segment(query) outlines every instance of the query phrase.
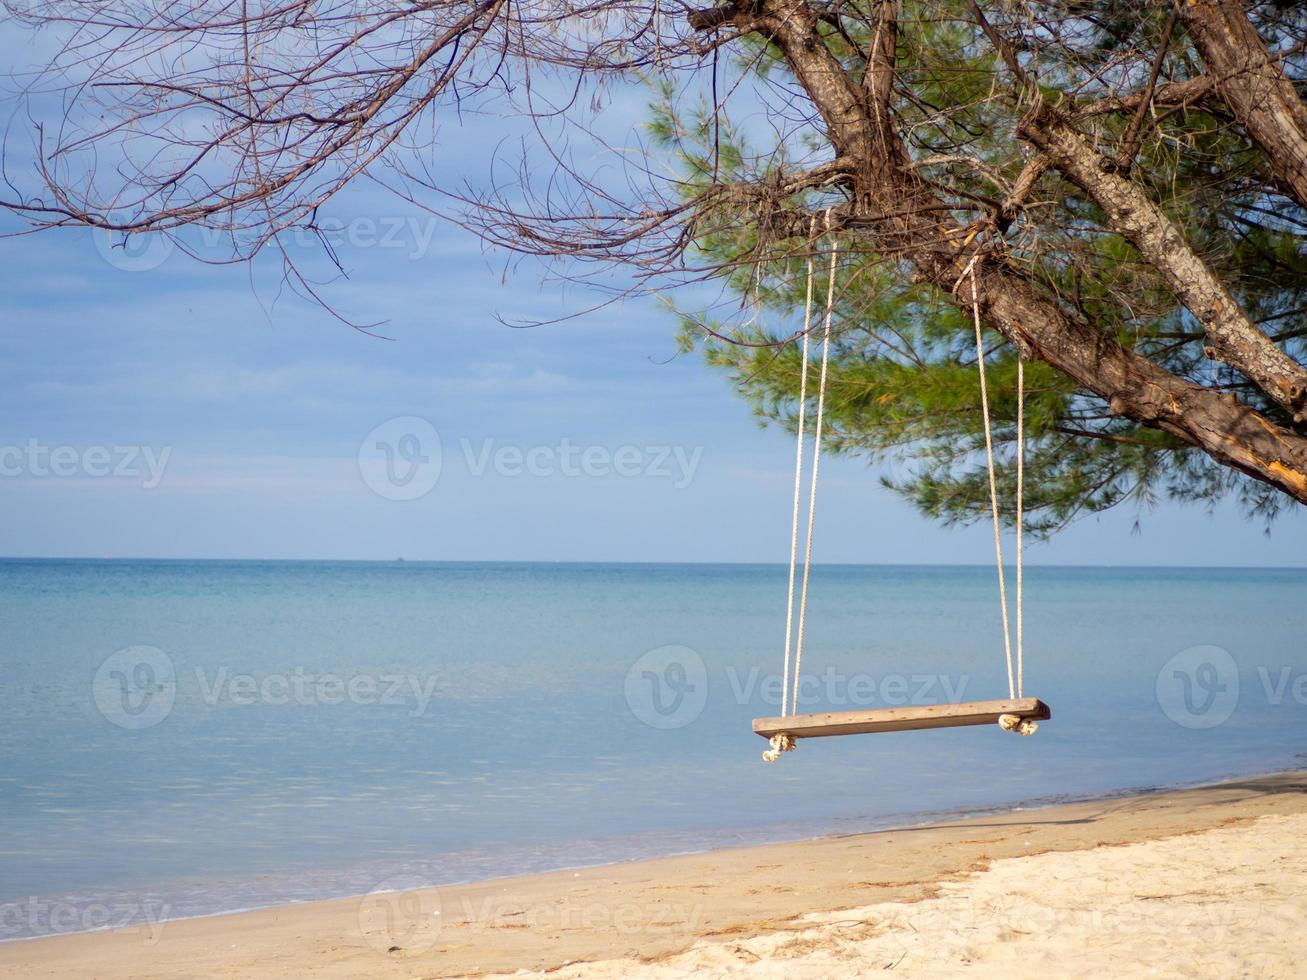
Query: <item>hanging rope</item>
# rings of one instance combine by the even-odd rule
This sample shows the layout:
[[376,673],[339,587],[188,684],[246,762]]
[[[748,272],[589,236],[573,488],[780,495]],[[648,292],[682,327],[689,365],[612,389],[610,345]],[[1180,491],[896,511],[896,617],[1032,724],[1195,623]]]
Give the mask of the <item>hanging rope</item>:
[[1017,697],[1023,697],[1024,668],[1023,663],[1023,510],[1024,488],[1024,359],[1018,350],[1017,363],[1017,419],[1016,442],[1016,584],[1017,590],[1016,605]]
[[[1010,698],[1023,697],[1023,507],[1024,485],[1024,363],[1019,351],[1017,364],[1016,499],[1016,646],[1015,669],[1008,613],[1005,570],[1003,560],[996,474],[985,367],[985,356],[975,266],[979,253],[972,257],[955,286],[955,291],[964,278],[970,277],[972,311],[977,353],[978,372],[987,461],[987,469],[999,586],[1007,672]],[[1029,736],[1038,729],[1037,722],[1012,714],[1003,714],[997,723],[1005,730]]]
[[[782,716],[797,713],[798,687],[806,625],[806,614],[815,518],[816,491],[818,482],[833,313],[834,290],[837,270],[838,244],[833,242],[830,253],[826,302],[823,324],[822,353],[814,434],[813,459],[809,490],[803,573],[799,593],[799,612],[796,632],[794,614],[797,568],[800,505],[807,410],[807,380],[810,362],[810,341],[815,272],[814,252],[811,248],[808,256],[804,320],[801,342],[801,374],[797,422],[791,544],[787,601],[782,703]],[[795,743],[792,737],[782,734],[769,739],[770,749],[762,754],[765,761],[775,762],[783,752],[793,751]],[[815,215],[809,228],[815,249],[816,219]],[[826,233],[830,232],[831,214],[828,208],[825,217]],[[791,684],[791,653],[793,649],[793,684]]]
[[[813,462],[810,483],[807,532],[795,658],[794,677],[790,714],[797,713],[798,686],[801,673],[801,665],[806,623],[806,611],[810,572],[812,547],[815,518],[815,508],[821,451],[821,441],[827,383],[829,356],[838,250],[838,242],[832,242],[830,253],[827,295],[824,322],[821,366],[819,378],[817,411],[814,430]],[[827,235],[830,229],[830,209],[826,213]]]
[[998,506],[996,476],[985,368],[985,358],[982,329],[978,301],[978,288],[976,280],[973,257],[967,268],[971,281],[973,318],[977,352],[978,370],[987,461],[987,466],[1001,608],[1009,691],[1011,699],[1017,696],[1006,590],[1006,577],[1003,561],[1000,518]]
[[[801,338],[801,370],[796,442],[795,469],[792,515],[791,552],[790,556],[785,637],[782,708],[782,716],[788,713],[790,671],[798,536],[803,452],[805,434],[809,340],[814,278],[814,255],[810,247],[807,262],[806,293],[803,327]],[[810,224],[810,241],[814,240],[817,220],[814,214]]]
[[[839,243],[831,241],[828,276],[809,493],[803,573],[799,587],[799,609],[796,629],[794,609],[798,551],[799,514],[806,424],[814,278],[813,249],[808,256],[797,427],[782,700],[782,717],[797,714],[815,519],[816,492],[819,473]],[[1009,694],[1011,699],[1023,698],[1024,673],[1023,562],[1024,497],[1024,362],[1018,350],[1017,370],[1016,461],[1016,630],[1015,659],[1009,615],[991,418],[986,374],[984,341],[979,305],[979,290],[975,268],[980,253],[974,254],[953,287],[955,295],[969,276],[985,442],[991,514],[993,526]],[[779,733],[769,739],[769,749],[762,754],[765,761],[776,762],[783,753],[795,750],[796,742],[791,734]],[[998,717],[999,727],[1025,736],[1035,733],[1037,722],[1012,713]],[[825,232],[829,239],[831,230],[831,211],[826,210]],[[815,238],[816,218],[809,228],[810,240]],[[793,649],[793,680],[791,684],[791,654]]]

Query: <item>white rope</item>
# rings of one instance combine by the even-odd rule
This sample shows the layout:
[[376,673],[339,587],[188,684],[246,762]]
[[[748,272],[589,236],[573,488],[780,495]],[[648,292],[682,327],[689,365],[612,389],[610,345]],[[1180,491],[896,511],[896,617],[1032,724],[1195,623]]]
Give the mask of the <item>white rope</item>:
[[1032,719],[1022,717],[1015,714],[1002,714],[997,721],[999,725],[1004,731],[1014,732],[1023,736],[1033,735],[1038,729],[1038,723]]
[[[976,339],[978,367],[987,458],[987,467],[1000,594],[1010,698],[1023,698],[1024,683],[1023,558],[1024,496],[1024,404],[1025,398],[1024,361],[1019,350],[1017,356],[1016,474],[1016,665],[1014,674],[1012,646],[1009,627],[1005,572],[1003,563],[994,456],[985,369],[985,357],[979,307],[978,287],[974,269],[979,252],[969,262],[954,287],[955,293],[968,274],[971,279],[973,321]],[[1034,734],[1039,727],[1036,721],[1013,714],[1002,714],[997,721],[1004,730],[1026,736]]]
[[[789,575],[782,702],[782,716],[796,714],[802,661],[820,459],[838,253],[838,242],[831,243],[811,475],[810,480],[807,529],[796,635],[793,614],[804,440],[814,274],[814,263],[811,251],[808,258],[802,350]],[[1018,350],[1017,375],[1016,461],[1016,646],[1015,670],[1008,607],[991,422],[985,366],[985,354],[975,266],[979,253],[972,257],[953,288],[956,294],[964,279],[971,277],[971,296],[991,508],[1010,699],[1022,697],[1024,684],[1023,583],[1024,471],[1024,362]],[[1005,713],[998,718],[999,727],[1028,737],[1039,728],[1035,720]],[[795,750],[795,739],[786,732],[773,736],[762,758],[769,763],[777,761],[782,753]],[[826,211],[826,233],[830,236],[830,210]],[[793,686],[790,666],[792,646],[794,653]],[[809,236],[816,231],[814,219]]]
[[971,282],[973,318],[977,351],[979,381],[981,397],[989,484],[1004,639],[1010,698],[1017,697],[1006,589],[1006,580],[1003,560],[995,467],[985,369],[985,358],[978,300],[978,289],[974,267],[974,256],[963,275],[970,274]]
[[794,751],[796,747],[795,739],[787,733],[781,733],[770,737],[769,742],[770,748],[762,753],[763,760],[769,763],[774,763],[779,759],[782,753]]
[[[812,544],[815,520],[815,508],[821,450],[821,440],[828,372],[828,368],[838,250],[838,242],[832,242],[831,246],[829,268],[817,410],[814,429],[813,462],[810,483],[805,559],[800,599],[798,630],[796,643],[793,687],[790,713],[797,713],[797,704],[806,621],[806,610],[810,573]],[[830,227],[830,209],[826,213],[826,223],[828,235]]]
[[[785,639],[782,708],[782,716],[789,713],[789,687],[794,605],[803,452],[805,433],[807,380],[809,361],[809,335],[813,294],[814,270],[813,254],[810,247],[807,263],[806,295],[801,346],[801,375],[798,413],[792,519],[791,552],[790,556]],[[810,237],[815,234],[816,220],[814,215],[810,228]]]
[[1023,697],[1024,670],[1023,659],[1023,522],[1024,474],[1024,360],[1018,350],[1017,361],[1017,420],[1016,443],[1016,605],[1016,646],[1017,668],[1016,697]]

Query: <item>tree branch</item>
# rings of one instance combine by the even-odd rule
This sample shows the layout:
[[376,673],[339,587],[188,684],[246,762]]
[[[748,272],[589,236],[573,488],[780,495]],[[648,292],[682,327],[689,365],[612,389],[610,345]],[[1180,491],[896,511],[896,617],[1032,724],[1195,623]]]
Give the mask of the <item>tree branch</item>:
[[1168,110],[1182,109],[1201,103],[1215,89],[1215,80],[1209,75],[1201,75],[1190,79],[1159,85],[1150,94],[1147,90],[1124,96],[1114,96],[1070,107],[1066,113],[1068,118],[1075,119],[1122,113],[1137,112],[1143,107],[1152,106]]
[[[1214,459],[1271,484],[1307,504],[1307,439],[1277,426],[1250,408],[1179,377],[1120,344],[1116,339],[1065,312],[1022,274],[1000,262],[976,261],[966,246],[975,235],[960,236],[964,229],[930,219],[929,213],[943,207],[912,169],[907,151],[896,133],[885,133],[885,143],[877,144],[873,119],[838,60],[815,37],[812,12],[802,0],[764,0],[762,7],[771,36],[828,127],[828,136],[839,152],[860,160],[853,212],[884,214],[884,202],[895,201],[899,217],[872,223],[868,229],[876,247],[910,259],[918,277],[951,296],[969,267],[975,277],[958,302],[977,305],[990,324],[1024,350],[1029,350],[1108,402],[1113,412],[1170,433],[1204,450]],[[951,252],[936,245],[941,241],[957,240],[959,246]]]
[[1130,170],[1142,144],[1143,124],[1149,109],[1153,104],[1153,98],[1162,66],[1169,48],[1171,38],[1179,16],[1179,7],[1173,7],[1165,26],[1162,39],[1150,70],[1149,78],[1141,99],[1124,138],[1116,161],[1121,170],[1127,174]]
[[1109,227],[1129,240],[1146,260],[1159,271],[1173,293],[1203,327],[1211,343],[1211,354],[1249,377],[1297,421],[1307,420],[1307,372],[1255,325],[1203,259],[1190,246],[1181,232],[1137,184],[1119,173],[1113,161],[1102,155],[1062,119],[1054,108],[1042,104],[1022,119],[1017,131],[1047,155],[1050,160],[1105,211]]
[[1266,156],[1274,175],[1299,204],[1307,208],[1307,110],[1293,83],[1270,54],[1255,28],[1248,20],[1244,3],[1234,0],[1181,0],[1181,11],[1186,28],[1210,72],[1217,76],[1215,91]]

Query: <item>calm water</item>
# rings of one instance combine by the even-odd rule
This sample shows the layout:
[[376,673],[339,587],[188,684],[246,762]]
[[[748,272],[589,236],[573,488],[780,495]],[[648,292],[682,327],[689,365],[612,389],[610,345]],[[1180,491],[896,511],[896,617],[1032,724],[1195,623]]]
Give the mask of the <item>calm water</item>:
[[[0,757],[0,939],[370,891],[398,877],[438,883],[917,821],[933,814],[1089,796],[1303,766],[1307,733],[1307,571],[1034,569],[1027,572],[1027,691],[1052,703],[1056,717],[1028,740],[987,728],[808,742],[774,766],[764,766],[750,717],[775,713],[786,571],[781,566],[694,566],[12,560],[0,562]],[[1007,690],[992,568],[839,567],[815,570],[807,653],[809,709],[1003,696]]]

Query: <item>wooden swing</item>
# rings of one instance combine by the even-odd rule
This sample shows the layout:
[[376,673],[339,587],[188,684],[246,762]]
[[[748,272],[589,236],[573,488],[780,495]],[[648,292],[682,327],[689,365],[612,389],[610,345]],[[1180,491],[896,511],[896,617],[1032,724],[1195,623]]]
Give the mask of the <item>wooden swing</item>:
[[[1018,353],[1018,401],[1016,443],[1016,644],[1015,670],[1009,621],[982,332],[973,257],[957,281],[954,293],[970,273],[978,366],[1009,692],[1007,699],[862,710],[798,714],[798,685],[802,657],[826,388],[838,252],[838,242],[831,242],[807,516],[807,535],[796,632],[794,628],[794,603],[806,412],[814,265],[811,249],[808,257],[804,324],[801,338],[802,364],[798,408],[790,567],[781,716],[753,719],[752,730],[770,742],[763,760],[775,763],[782,753],[795,750],[798,739],[847,735],[997,724],[1004,730],[1030,736],[1038,729],[1038,722],[1052,717],[1048,705],[1036,698],[1023,697],[1023,566],[1022,543],[1024,460],[1024,362]],[[794,650],[793,685],[791,681],[791,646]],[[826,215],[826,232],[830,237],[830,211]]]

